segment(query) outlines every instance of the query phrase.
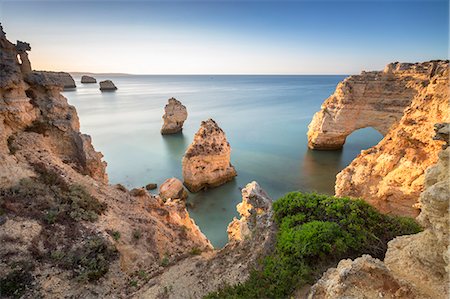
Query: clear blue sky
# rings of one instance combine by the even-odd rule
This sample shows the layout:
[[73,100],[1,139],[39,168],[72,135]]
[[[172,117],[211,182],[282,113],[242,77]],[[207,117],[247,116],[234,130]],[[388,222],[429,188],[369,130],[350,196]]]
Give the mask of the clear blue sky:
[[23,40],[31,43],[32,49],[30,54],[34,69],[101,72],[119,72],[149,74],[345,74],[358,73],[362,70],[376,70],[393,61],[413,62],[434,59],[448,59],[449,21],[449,0],[438,0],[318,1],[169,1],[162,2],[156,1],[12,1],[0,0],[0,19],[10,41]]

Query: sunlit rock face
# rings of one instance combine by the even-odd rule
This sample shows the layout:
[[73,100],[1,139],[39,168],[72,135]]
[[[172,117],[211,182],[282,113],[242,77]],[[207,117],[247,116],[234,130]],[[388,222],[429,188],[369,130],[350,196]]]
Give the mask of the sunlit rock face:
[[229,242],[221,250],[205,251],[198,255],[189,257],[164,271],[160,276],[153,278],[136,294],[135,298],[160,298],[162,289],[166,286],[170,286],[170,291],[165,298],[202,298],[210,292],[216,291],[226,285],[234,285],[245,282],[249,277],[251,270],[259,265],[261,258],[274,250],[276,227],[272,220],[272,200],[257,182],[251,182],[242,189],[242,201],[237,207],[242,218],[232,220],[228,228]]
[[188,116],[186,107],[179,101],[174,98],[170,98],[167,105],[164,107],[165,112],[162,118],[164,122],[161,130],[161,134],[173,134],[177,133],[181,131],[184,123]]
[[411,298],[446,299],[449,295],[450,252],[449,243],[449,204],[450,196],[449,175],[450,147],[439,152],[437,164],[431,167],[426,171],[425,182],[425,189],[420,196],[421,212],[417,219],[425,230],[417,234],[398,237],[389,242],[384,263],[369,256],[364,256],[353,261],[349,260],[344,260],[340,262],[337,268],[329,269],[319,281],[312,287],[309,298]]
[[170,178],[162,183],[159,190],[159,194],[162,199],[165,200],[173,199],[173,200],[177,199],[182,201],[186,200],[188,196],[187,192],[184,187],[182,182],[179,179],[175,178]]
[[436,73],[443,70],[445,62],[427,62],[419,64],[395,63],[389,64],[384,71],[363,72],[359,75],[351,76],[339,83],[334,93],[323,103],[320,111],[315,114],[308,130],[308,146],[312,149],[330,150],[342,148],[348,135],[356,130],[367,127],[372,127],[385,136],[393,124],[401,119],[405,108],[409,107],[415,95],[417,95]]
[[231,164],[230,159],[231,148],[222,129],[217,124],[214,120],[209,119],[202,122],[199,130],[195,135],[192,143],[188,148],[182,160],[182,172],[185,186],[192,192],[196,192],[205,189],[221,185],[233,179],[237,174],[234,168]]
[[393,74],[403,74],[399,79],[392,80],[403,80],[402,77],[411,78],[408,85],[414,87],[416,93],[411,102],[404,110],[401,119],[392,126],[387,134],[376,146],[364,151],[347,167],[337,175],[335,190],[336,196],[347,196],[363,198],[385,212],[414,216],[418,213],[412,206],[416,204],[423,189],[426,169],[437,161],[443,142],[438,142],[431,140],[434,133],[434,124],[443,122],[449,119],[449,61],[434,61],[420,64],[405,65],[401,64],[388,66],[388,69],[393,68]]
[[[16,46],[8,41],[0,25],[0,207],[2,211],[0,218],[0,238],[8,242],[0,245],[0,275],[2,279],[14,271],[13,262],[22,261],[35,266],[31,273],[33,280],[23,297],[30,298],[88,298],[93,296],[101,298],[129,298],[129,277],[138,271],[143,271],[157,275],[161,268],[161,259],[166,258],[172,263],[188,255],[191,250],[209,250],[213,247],[188,214],[184,202],[176,201],[165,201],[144,191],[135,196],[121,185],[112,186],[107,183],[106,163],[102,161],[102,155],[93,148],[90,137],[81,133],[76,109],[60,94],[64,87],[59,77],[52,72],[22,72]],[[78,246],[90,241],[94,237],[100,237],[117,248],[117,257],[110,262],[108,273],[95,283],[83,283],[74,278],[72,270],[61,267],[46,258],[50,256],[49,242],[57,245],[52,252]],[[49,202],[68,199],[50,197],[56,186],[49,178],[60,183],[66,192],[75,188],[76,193],[63,193],[79,204],[81,190],[107,207],[97,220],[90,222],[83,219],[67,224],[66,220],[52,224],[43,219],[42,215],[48,215]],[[17,202],[7,202],[12,193],[17,191],[26,192],[24,208]],[[33,186],[43,173],[46,179],[38,189],[18,184],[24,180]],[[50,195],[44,192],[47,202],[37,208],[35,203],[45,190],[49,189]],[[63,206],[70,205],[63,201]]]
[[261,188],[257,182],[251,182],[242,191],[242,202],[237,205],[237,210],[240,215],[240,219],[234,218],[232,222],[229,225],[227,230],[229,239],[230,242],[241,241],[253,238],[255,234],[267,231],[269,227],[273,225],[272,218],[273,213],[272,210],[272,201],[265,191]]

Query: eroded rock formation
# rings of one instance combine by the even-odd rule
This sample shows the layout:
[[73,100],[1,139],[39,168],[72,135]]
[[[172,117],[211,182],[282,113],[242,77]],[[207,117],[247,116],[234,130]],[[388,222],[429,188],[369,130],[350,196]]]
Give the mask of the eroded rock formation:
[[420,193],[423,189],[425,170],[431,165],[436,163],[438,154],[442,147],[442,142],[437,142],[432,140],[434,124],[449,120],[449,61],[433,61],[420,64],[400,64],[388,65],[387,70],[393,69],[394,82],[407,80],[406,94],[414,90],[414,96],[409,105],[405,108],[399,121],[393,124],[383,139],[375,146],[362,152],[350,165],[337,175],[335,190],[337,196],[347,196],[363,198],[383,211],[414,216],[418,213],[411,207],[418,201]]
[[364,72],[359,75],[351,76],[339,83],[334,93],[323,104],[320,111],[315,114],[308,130],[308,146],[313,149],[340,149],[344,144],[347,136],[359,129],[371,126],[385,136],[393,124],[402,118],[405,108],[409,107],[414,97],[437,75],[443,72],[448,63],[435,61],[417,64],[399,63],[388,64],[384,71]]
[[96,83],[97,83],[97,80],[93,77],[85,75],[84,74],[81,78],[81,83],[87,84]]
[[98,84],[100,85],[100,90],[103,91],[113,91],[117,90],[117,88],[111,80],[104,80],[106,81],[102,81]]
[[251,269],[256,266],[260,258],[273,250],[275,239],[276,229],[272,219],[272,201],[256,182],[248,183],[242,191],[242,203],[237,206],[241,216],[240,220],[234,219],[229,228],[229,236],[230,242],[221,250],[205,252],[182,261],[170,267],[161,275],[152,279],[136,294],[135,298],[199,298],[226,285],[233,285],[244,282],[249,276]]
[[230,157],[231,149],[224,132],[213,119],[209,119],[206,121],[202,121],[200,128],[195,135],[192,143],[187,149],[182,161],[182,172],[185,186],[192,192],[196,192],[205,189],[221,185],[233,179],[237,174],[230,162]]
[[182,182],[179,179],[175,178],[169,178],[161,184],[159,191],[159,193],[160,197],[164,200],[170,200],[168,199],[177,200],[182,200],[182,201],[186,200],[188,196],[187,192],[184,187]]
[[[167,259],[173,262],[185,258],[193,248],[200,250],[210,250],[212,246],[189,216],[184,204],[173,201],[166,202],[145,192],[133,197],[125,187],[107,185],[107,178],[101,153],[95,151],[88,136],[80,133],[77,112],[61,94],[62,87],[59,79],[47,72],[22,73],[16,46],[7,40],[4,32],[0,30],[0,208],[2,212],[0,223],[0,277],[2,283],[9,279],[14,282],[26,298],[61,298],[65,297],[84,298],[94,297],[107,298],[126,298],[136,290],[128,283],[139,270],[149,276],[159,275],[161,268],[161,260]],[[94,284],[89,282],[99,278]],[[19,276],[20,282],[14,281]]]
[[265,191],[261,188],[257,182],[251,182],[242,191],[242,202],[237,205],[237,210],[240,215],[240,219],[234,218],[232,222],[229,225],[227,230],[229,239],[229,242],[240,242],[246,239],[250,239],[254,238],[254,234],[256,234],[267,231],[273,225],[272,218],[272,201]]
[[423,209],[417,219],[425,229],[418,234],[398,237],[388,243],[388,248],[385,258],[384,263],[369,256],[364,256],[353,261],[349,260],[342,260],[336,269],[330,269],[325,274],[312,288],[309,298],[398,298],[443,299],[449,296],[450,251],[449,244],[449,203],[450,199],[449,172],[450,148],[447,148],[439,153],[439,162],[427,170],[425,182],[425,190],[419,198]]
[[181,131],[184,123],[188,116],[186,107],[179,101],[174,98],[170,98],[167,105],[165,107],[165,112],[162,118],[163,118],[164,122],[161,130],[161,134],[173,134],[177,133]]

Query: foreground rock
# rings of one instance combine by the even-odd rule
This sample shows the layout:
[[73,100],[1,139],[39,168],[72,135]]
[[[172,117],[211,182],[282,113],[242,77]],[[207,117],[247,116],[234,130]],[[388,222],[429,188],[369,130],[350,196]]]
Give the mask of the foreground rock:
[[[62,87],[55,77],[46,72],[21,73],[16,46],[9,42],[0,27],[0,161],[0,208],[2,212],[0,223],[0,282],[2,286],[2,297],[47,298],[128,298],[136,289],[129,282],[138,271],[152,277],[160,274],[162,260],[176,261],[185,258],[194,247],[200,250],[209,250],[212,246],[191,219],[183,204],[174,202],[166,203],[142,189],[134,198],[124,186],[111,186],[107,184],[107,178],[101,153],[95,151],[88,136],[80,133],[77,112],[61,94]],[[4,283],[13,283],[13,289],[3,289]]]
[[202,122],[199,130],[195,135],[192,143],[187,149],[182,161],[182,172],[185,186],[192,192],[196,192],[205,189],[221,185],[233,179],[237,174],[230,162],[230,157],[231,149],[224,132],[213,119],[209,119]]
[[348,260],[341,261],[336,269],[330,269],[317,283],[311,290],[310,298],[418,298],[443,299],[449,297],[449,277],[450,269],[448,265],[450,260],[449,241],[449,201],[450,197],[449,170],[450,147],[439,153],[439,160],[437,164],[427,170],[425,182],[425,190],[419,198],[423,209],[417,219],[424,228],[424,231],[417,234],[398,237],[388,243],[388,249],[383,263],[366,255],[354,261]]
[[274,246],[276,230],[272,218],[272,201],[256,182],[251,182],[242,191],[242,203],[237,206],[242,219],[234,219],[229,228],[229,241],[223,249],[216,251],[199,252],[193,251],[195,255],[168,268],[159,276],[151,279],[133,298],[202,298],[209,293],[217,290],[225,285],[233,285],[244,282],[249,276],[251,268],[257,266],[259,259],[272,251]]
[[187,118],[187,110],[185,106],[179,101],[174,98],[170,98],[167,105],[165,107],[165,112],[163,116],[164,123],[161,130],[161,134],[174,134],[180,132],[182,129],[184,122]]
[[100,84],[100,90],[103,91],[113,91],[117,90],[117,88],[111,80],[104,80],[106,81],[102,81],[98,84]]
[[184,201],[186,200],[188,196],[187,192],[184,187],[182,182],[179,179],[175,178],[169,178],[161,184],[159,191],[159,195],[164,201],[169,200],[180,200]]
[[335,190],[337,196],[347,196],[363,198],[378,207],[381,211],[414,216],[418,213],[411,207],[416,203],[423,188],[425,170],[437,161],[437,155],[442,145],[431,140],[434,124],[444,121],[450,116],[448,102],[449,96],[448,61],[432,61],[422,63],[412,64],[396,63],[390,64],[381,72],[372,72],[350,77],[339,84],[334,94],[325,101],[320,112],[315,115],[308,132],[309,147],[320,149],[329,149],[340,148],[349,134],[358,128],[373,127],[385,136],[377,145],[361,153],[350,165],[337,175]]
[[81,78],[81,83],[87,84],[96,83],[97,83],[97,80],[93,77],[85,75],[84,74]]

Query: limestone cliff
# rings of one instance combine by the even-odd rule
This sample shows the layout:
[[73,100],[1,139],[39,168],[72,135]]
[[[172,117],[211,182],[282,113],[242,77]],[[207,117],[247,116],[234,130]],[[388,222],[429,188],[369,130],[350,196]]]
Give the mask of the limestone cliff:
[[215,187],[225,183],[233,179],[237,174],[230,162],[230,157],[231,149],[224,132],[213,119],[209,119],[202,122],[199,130],[195,135],[192,143],[187,149],[182,161],[182,172],[185,186],[192,192],[196,192],[206,188]]
[[272,201],[258,183],[254,182],[248,184],[242,191],[242,202],[237,206],[242,218],[233,220],[229,227],[229,243],[221,250],[205,252],[192,252],[198,254],[171,266],[159,276],[152,279],[136,294],[134,298],[200,298],[226,285],[233,285],[244,282],[248,278],[251,269],[258,266],[258,260],[265,255],[273,250],[275,240],[276,228],[272,220]]
[[185,258],[192,249],[205,250],[212,249],[211,245],[189,216],[184,203],[171,201],[164,203],[159,197],[151,195],[145,191],[138,196],[134,196],[121,185],[112,186],[107,184],[106,163],[101,160],[102,155],[94,150],[89,136],[80,133],[78,116],[75,110],[60,93],[63,88],[59,79],[48,72],[22,72],[16,45],[7,40],[4,31],[0,30],[0,240],[0,277],[1,297],[13,294],[30,298],[96,297],[107,298],[125,298],[136,289],[130,281],[140,278],[135,273],[143,273],[147,276],[157,275],[162,268],[161,263],[166,260],[175,261]]
[[396,63],[390,64],[381,72],[372,72],[350,77],[339,84],[335,92],[322,106],[322,110],[315,115],[308,132],[309,147],[317,149],[333,149],[342,147],[347,136],[359,128],[373,127],[385,136],[377,145],[361,153],[350,165],[337,175],[335,190],[337,196],[347,196],[363,198],[383,211],[415,216],[416,212],[411,206],[416,203],[423,188],[425,169],[436,162],[441,145],[431,140],[434,123],[444,121],[449,118],[448,61],[431,61],[417,64]]
[[440,122],[447,121],[450,115],[449,110],[449,66],[448,61],[439,61],[410,66],[404,70],[414,76],[423,77],[419,70],[428,68],[430,72],[428,79],[417,85],[417,93],[412,100],[411,104],[406,108],[401,119],[393,125],[387,135],[376,146],[361,153],[350,165],[337,175],[335,190],[337,196],[344,196],[360,197],[365,199],[383,211],[415,216],[417,212],[411,207],[418,202],[420,193],[423,189],[426,168],[437,162],[438,154],[443,143],[432,141],[434,124]]
[[179,101],[174,98],[170,98],[167,105],[164,107],[165,112],[162,118],[164,122],[161,130],[161,134],[174,134],[180,132],[182,129],[184,122],[187,118],[187,110],[185,106]]
[[449,297],[449,276],[450,272],[449,263],[449,202],[450,198],[449,171],[450,147],[439,153],[439,162],[427,170],[425,181],[425,190],[419,198],[423,209],[417,219],[424,226],[424,231],[417,234],[398,237],[388,243],[388,248],[385,258],[384,263],[369,256],[364,256],[353,261],[349,260],[344,260],[340,262],[337,268],[328,270],[320,280],[312,287],[309,298],[414,298],[444,299]]

